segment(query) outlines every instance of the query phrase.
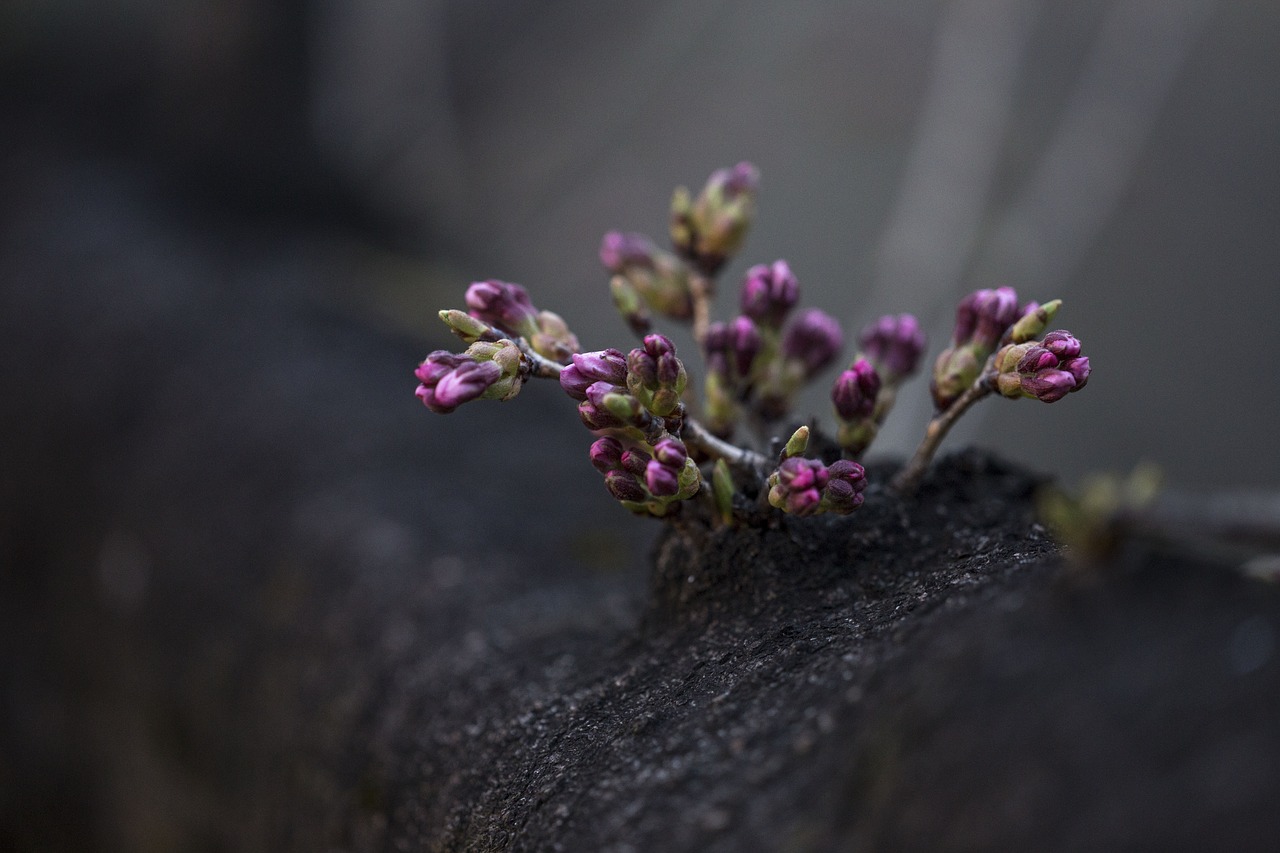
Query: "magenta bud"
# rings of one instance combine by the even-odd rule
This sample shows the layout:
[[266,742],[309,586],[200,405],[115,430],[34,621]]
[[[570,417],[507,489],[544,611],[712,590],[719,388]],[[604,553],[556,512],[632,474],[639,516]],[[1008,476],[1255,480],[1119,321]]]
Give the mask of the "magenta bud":
[[1015,369],[1019,373],[1030,373],[1040,370],[1058,367],[1059,359],[1045,347],[1039,345],[1035,345],[1030,347],[1017,363]]
[[466,361],[438,378],[433,385],[424,383],[417,395],[429,409],[438,413],[449,413],[464,403],[480,397],[489,387],[502,378],[502,368],[492,361],[480,362]]
[[1071,333],[1064,330],[1055,330],[1046,334],[1041,342],[1043,346],[1061,360],[1070,359],[1079,356],[1081,349],[1081,344]]
[[1074,377],[1066,371],[1057,369],[1043,369],[1033,374],[1022,377],[1021,386],[1024,393],[1047,403],[1055,402],[1073,390],[1076,385]]
[[683,442],[674,438],[663,438],[654,447],[654,459],[663,465],[678,471],[683,468],[688,457],[687,449]]
[[829,364],[838,354],[843,345],[843,335],[838,321],[819,309],[807,309],[787,329],[782,342],[782,351],[786,357],[799,361],[803,364],[806,378],[816,373]]
[[559,379],[562,388],[574,399],[586,400],[586,389],[596,382],[607,382],[613,385],[622,386],[626,384],[627,366],[626,357],[618,350],[610,348],[602,351],[585,353],[576,353],[571,356],[572,363],[561,371]]
[[1060,366],[1061,369],[1071,374],[1075,381],[1075,386],[1072,391],[1078,391],[1086,385],[1091,371],[1090,365],[1088,357],[1076,357],[1063,362]]
[[589,452],[592,465],[603,474],[621,467],[623,450],[621,443],[612,437],[605,437],[599,439],[592,444]]
[[1016,292],[1007,286],[1001,288],[980,290],[966,296],[958,306],[952,343],[956,347],[971,344],[988,354],[998,346],[1008,328],[1019,319],[1020,315]]
[[832,391],[832,400],[839,417],[846,421],[852,421],[872,416],[881,384],[878,374],[866,359],[859,358],[850,368],[841,373],[835,382]]
[[744,378],[750,375],[752,365],[762,346],[762,338],[756,325],[748,316],[738,316],[729,325],[729,339],[733,365],[738,375]]
[[648,495],[636,476],[623,470],[614,470],[605,474],[605,484],[612,495],[619,501],[640,502],[647,500]]
[[646,484],[650,493],[657,497],[669,497],[675,495],[679,490],[679,471],[666,466],[656,460],[649,461],[644,473]]
[[888,381],[896,383],[913,374],[917,368],[926,346],[925,336],[916,317],[906,313],[898,315],[885,315],[864,329],[859,340],[862,351],[886,373]]
[[785,318],[798,301],[799,295],[798,281],[785,260],[778,260],[770,265],[757,265],[748,270],[741,290],[741,305],[743,314],[760,324],[779,329]]
[[600,261],[610,273],[619,274],[631,266],[652,267],[653,257],[657,249],[649,238],[642,234],[611,231],[603,236],[599,252]]
[[646,469],[651,460],[650,455],[640,450],[632,448],[623,452],[620,458],[620,464],[621,468],[637,476],[643,476]]
[[533,305],[526,290],[519,285],[494,280],[472,283],[466,293],[466,303],[473,316],[509,333],[530,337],[538,332],[537,319],[538,311]]

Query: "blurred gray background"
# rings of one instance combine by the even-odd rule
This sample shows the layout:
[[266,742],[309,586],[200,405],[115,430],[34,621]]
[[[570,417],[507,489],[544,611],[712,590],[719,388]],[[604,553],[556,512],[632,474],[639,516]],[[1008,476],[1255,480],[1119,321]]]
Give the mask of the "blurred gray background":
[[[1154,459],[1183,487],[1275,485],[1280,465],[1270,443],[1280,407],[1268,345],[1280,296],[1280,7],[1270,0],[1084,0],[1068,3],[1002,0],[771,3],[435,0],[249,2],[245,0],[16,0],[2,10],[6,174],[31,177],[62,161],[119,171],[122,200],[139,180],[258,229],[264,242],[282,228],[309,227],[343,272],[312,284],[313,296],[422,340],[422,353],[450,343],[433,316],[435,308],[459,304],[467,282],[492,276],[526,284],[539,304],[564,314],[590,349],[630,342],[611,310],[595,251],[603,231],[619,227],[664,236],[669,191],[679,182],[697,188],[713,168],[750,158],[763,172],[757,225],[720,289],[720,314],[733,311],[737,281],[748,264],[786,257],[801,280],[805,300],[839,316],[851,334],[883,311],[915,311],[931,333],[932,353],[945,342],[956,298],[972,288],[1010,284],[1025,298],[1067,300],[1059,322],[1082,338],[1096,368],[1089,390],[1048,409],[1031,401],[986,403],[947,445],[979,442],[1066,478]],[[910,451],[928,416],[925,387],[917,379],[873,453]],[[827,418],[824,390],[808,403]],[[516,405],[491,416],[519,419]]]

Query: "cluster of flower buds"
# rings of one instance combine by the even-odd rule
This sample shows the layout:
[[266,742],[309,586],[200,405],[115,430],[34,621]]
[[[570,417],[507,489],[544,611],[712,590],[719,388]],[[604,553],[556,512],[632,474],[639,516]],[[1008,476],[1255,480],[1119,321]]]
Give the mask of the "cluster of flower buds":
[[731,168],[718,170],[711,175],[706,185],[695,199],[685,187],[677,188],[672,199],[670,229],[671,239],[678,253],[704,275],[714,276],[731,256],[739,249],[754,216],[755,196],[759,181],[758,170],[749,162],[742,162]]
[[590,457],[593,466],[604,475],[606,487],[612,496],[633,512],[660,517],[667,515],[677,502],[691,498],[701,487],[701,475],[697,465],[690,459],[684,443],[672,436],[664,436],[653,444],[627,443],[611,435],[596,440],[591,446]]
[[[756,519],[765,502],[790,515],[849,514],[862,505],[866,473],[857,461],[882,426],[901,384],[917,371],[926,343],[919,322],[909,314],[883,316],[862,330],[859,353],[836,380],[831,392],[844,459],[828,464],[806,457],[810,427],[799,427],[786,443],[777,463],[753,449],[728,442],[745,412],[761,446],[775,440],[769,427],[786,416],[799,389],[836,359],[844,343],[837,320],[815,308],[797,312],[800,284],[786,260],[750,267],[742,284],[739,315],[727,322],[709,322],[713,278],[740,247],[753,216],[759,174],[746,162],[713,173],[696,198],[681,187],[672,200],[670,227],[674,252],[660,249],[644,234],[609,232],[599,249],[617,308],[643,342],[638,348],[580,352],[578,340],[558,315],[537,309],[522,286],[494,280],[473,283],[466,293],[466,310],[441,310],[440,317],[468,346],[462,354],[436,350],[417,368],[418,396],[430,410],[446,414],[471,399],[511,399],[528,378],[555,378],[577,404],[580,421],[595,434],[589,457],[615,499],[636,513],[668,517],[685,501],[701,493],[722,524]],[[1077,339],[1064,330],[1045,333],[1062,303],[1020,305],[1012,287],[970,293],[958,306],[951,344],[935,361],[930,389],[938,409],[915,456],[897,474],[891,487],[905,495],[918,486],[938,446],[954,422],[977,400],[995,393],[1052,402],[1085,386],[1091,369]],[[692,321],[692,333],[706,356],[705,403],[701,422],[688,412],[683,398],[690,380],[670,338],[649,331],[656,316]]]
[[702,480],[698,467],[689,457],[686,446],[668,431],[681,424],[681,396],[687,383],[687,374],[670,339],[658,334],[646,336],[643,344],[625,356],[617,349],[574,354],[558,376],[565,393],[579,401],[579,416],[585,427],[603,436],[592,445],[590,455],[593,465],[605,475],[606,486],[612,495],[633,511],[662,517],[670,512],[674,502],[688,499],[698,492]]
[[950,347],[941,353],[935,363],[931,386],[931,391],[937,411],[943,411],[973,385],[982,372],[987,360],[1000,345],[1006,333],[1020,316],[1016,293],[1010,286],[976,291],[965,298],[958,306],[954,331]]
[[784,329],[784,323],[799,299],[799,284],[786,261],[780,259],[769,265],[758,265],[747,271],[741,293],[742,314],[728,323],[712,323],[703,342],[707,363],[706,398],[709,428],[717,435],[729,436],[741,414],[743,404],[750,405],[761,418],[769,422],[785,415],[796,392],[818,372],[831,363],[843,345],[843,336],[838,321],[816,308],[804,311]]
[[675,255],[658,247],[646,235],[611,231],[603,237],[599,253],[600,260],[613,277],[610,284],[615,306],[637,334],[646,334],[651,326],[650,310],[678,320],[687,320],[692,316],[693,306],[687,265]]
[[442,350],[431,353],[415,372],[420,383],[415,393],[429,410],[442,414],[450,413],[464,403],[477,399],[494,399],[505,401],[517,395],[522,383],[522,356],[518,347],[510,340],[502,339],[495,342],[476,341],[461,355]]
[[1059,330],[1050,332],[1039,342],[1010,343],[999,351],[994,360],[996,374],[991,381],[995,389],[1008,398],[1032,397],[1045,402],[1053,402],[1084,387],[1090,374],[1089,358],[1081,355],[1081,343],[1068,332]]
[[859,338],[860,350],[853,363],[836,379],[831,395],[836,413],[838,426],[837,440],[849,455],[856,458],[862,455],[874,439],[895,403],[898,386],[916,372],[925,347],[925,337],[916,318],[909,314],[883,316],[865,328]]
[[[580,349],[578,341],[560,316],[550,311],[539,311],[532,303],[526,290],[519,285],[494,280],[472,283],[466,293],[466,301],[471,317],[498,329],[507,334],[524,338],[536,353],[557,363],[567,363],[571,355]],[[452,326],[451,320],[442,313],[442,318]]]
[[861,506],[866,485],[865,471],[861,465],[850,460],[839,460],[828,466],[818,460],[806,458],[801,455],[807,447],[808,427],[801,427],[789,440],[779,465],[770,475],[767,482],[769,504],[791,515],[806,516],[823,513],[850,514]]
[[675,347],[667,337],[652,333],[644,338],[643,347],[633,349],[626,358],[627,377],[626,384],[628,389],[644,406],[648,411],[660,417],[669,417],[679,408],[687,382],[687,373],[683,364],[676,355]]

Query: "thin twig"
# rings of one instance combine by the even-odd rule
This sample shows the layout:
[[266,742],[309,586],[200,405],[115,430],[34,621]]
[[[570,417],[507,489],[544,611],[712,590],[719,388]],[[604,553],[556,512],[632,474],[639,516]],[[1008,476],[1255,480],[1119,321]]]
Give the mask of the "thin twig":
[[558,379],[562,370],[563,366],[544,358],[532,349],[524,337],[519,337],[514,340],[529,364],[528,376],[536,378],[551,379]]
[[928,425],[925,436],[912,458],[898,473],[892,481],[890,488],[899,495],[908,496],[916,491],[941,442],[954,424],[965,411],[975,403],[992,393],[990,372],[984,371],[974,383],[945,410],[937,415]]
[[723,459],[732,466],[749,470],[762,477],[766,476],[771,466],[767,457],[752,450],[739,447],[721,439],[711,433],[694,418],[688,417],[684,422],[681,439],[714,458]]
[[690,293],[693,311],[693,323],[692,330],[694,338],[700,350],[704,349],[705,340],[710,320],[709,316],[712,287],[710,279],[700,272],[692,271],[689,277]]

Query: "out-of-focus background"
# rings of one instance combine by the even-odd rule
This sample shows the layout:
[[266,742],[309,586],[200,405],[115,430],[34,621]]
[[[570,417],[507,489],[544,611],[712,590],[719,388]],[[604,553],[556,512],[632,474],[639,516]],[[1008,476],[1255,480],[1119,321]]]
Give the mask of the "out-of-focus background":
[[[935,351],[946,337],[955,300],[968,289],[1010,283],[1025,297],[1066,299],[1060,322],[1083,339],[1097,369],[1089,391],[1057,405],[987,403],[961,427],[954,444],[978,440],[1061,476],[1155,459],[1187,487],[1270,484],[1280,475],[1280,457],[1269,449],[1280,401],[1266,349],[1276,313],[1280,241],[1280,12],[1267,0],[1092,0],[1067,4],[1021,0],[767,4],[399,0],[376,4],[321,0],[274,3],[18,0],[0,11],[5,178],[32,184],[71,160],[89,175],[40,185],[63,204],[139,204],[137,184],[202,211],[258,226],[265,241],[284,223],[308,228],[353,264],[320,295],[421,337],[424,350],[449,343],[431,315],[437,306],[458,304],[469,281],[493,276],[527,284],[540,304],[564,313],[590,348],[627,341],[612,314],[595,254],[601,233],[618,227],[664,236],[666,204],[677,182],[696,187],[714,167],[750,158],[764,174],[757,225],[720,293],[721,314],[731,312],[741,271],[751,263],[786,257],[800,276],[806,300],[839,316],[852,332],[881,312],[911,310],[926,322]],[[908,391],[878,450],[906,453],[928,415],[922,383]],[[809,401],[826,414],[820,390]]]
[[[720,316],[731,314],[746,266],[785,256],[799,276],[805,299],[857,329],[883,312],[914,311],[938,351],[965,291],[1008,283],[1028,299],[1065,298],[1060,323],[1081,337],[1096,369],[1088,389],[1057,404],[986,402],[963,421],[947,448],[977,442],[1064,478],[1155,460],[1180,490],[1277,485],[1280,396],[1270,353],[1280,295],[1280,11],[1273,0],[875,0],[795,3],[466,0],[11,0],[0,5],[0,676],[0,847],[52,850],[375,849],[423,814],[389,813],[387,784],[426,784],[442,772],[410,721],[438,714],[460,731],[479,697],[509,698],[485,665],[515,649],[549,664],[530,690],[563,686],[578,666],[557,651],[566,632],[601,637],[635,619],[652,525],[634,520],[609,500],[584,455],[588,439],[557,388],[537,385],[508,405],[473,404],[444,419],[424,412],[413,397],[415,359],[456,343],[434,317],[474,280],[493,277],[527,284],[539,306],[562,312],[589,349],[630,344],[595,256],[602,233],[615,227],[663,237],[671,189],[746,158],[763,172],[757,223],[717,297]],[[872,453],[908,453],[929,418],[924,380],[914,381]],[[823,387],[806,404],[829,419]]]

